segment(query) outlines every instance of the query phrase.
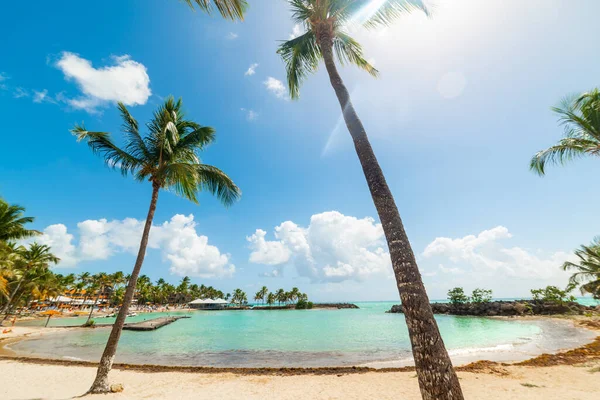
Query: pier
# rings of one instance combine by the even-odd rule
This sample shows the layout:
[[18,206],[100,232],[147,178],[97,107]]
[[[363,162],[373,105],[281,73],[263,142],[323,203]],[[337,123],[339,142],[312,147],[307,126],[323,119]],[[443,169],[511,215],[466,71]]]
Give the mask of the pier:
[[143,331],[148,331],[155,330],[172,323],[180,319],[187,318],[192,318],[189,316],[174,316],[170,317],[161,317],[143,321],[125,324],[123,328],[124,330]]

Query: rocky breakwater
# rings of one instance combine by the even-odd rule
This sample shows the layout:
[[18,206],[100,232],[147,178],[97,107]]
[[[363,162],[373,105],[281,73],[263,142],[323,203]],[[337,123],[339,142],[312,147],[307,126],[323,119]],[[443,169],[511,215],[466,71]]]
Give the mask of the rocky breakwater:
[[[596,307],[587,306],[574,302],[564,302],[560,303],[548,302],[537,300],[518,300],[516,301],[495,301],[484,303],[464,303],[460,304],[444,303],[431,303],[432,309],[434,314],[460,315],[471,316],[509,316],[532,315],[583,315],[587,313],[600,311]],[[387,313],[403,313],[402,305],[394,305]]]

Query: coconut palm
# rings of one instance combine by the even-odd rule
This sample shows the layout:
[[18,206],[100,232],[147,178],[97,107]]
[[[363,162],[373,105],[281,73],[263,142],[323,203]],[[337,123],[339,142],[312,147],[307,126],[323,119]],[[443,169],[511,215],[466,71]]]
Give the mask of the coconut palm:
[[571,96],[563,100],[560,106],[552,109],[559,117],[559,122],[564,128],[564,136],[557,144],[534,155],[530,163],[530,169],[540,175],[544,175],[546,164],[563,164],[575,158],[586,156],[600,156],[600,92],[598,88],[575,97]]
[[275,293],[275,297],[280,306],[282,304],[280,303],[285,303],[287,299],[287,295],[284,289],[277,289],[279,290]]
[[192,8],[194,8],[194,4],[198,6],[199,9],[210,14],[216,8],[222,17],[233,20],[243,20],[245,12],[247,8],[247,4],[246,0],[183,0]]
[[579,261],[575,263],[567,261],[562,265],[562,269],[566,271],[576,271],[570,278],[570,284],[573,287],[579,286],[582,294],[590,293],[596,299],[600,299],[600,237],[595,237],[591,244],[587,246],[583,245],[575,251],[575,255],[578,257]]
[[0,242],[4,242],[22,239],[32,236],[40,234],[40,232],[35,230],[26,229],[24,225],[34,222],[34,217],[28,217],[23,215],[25,208],[18,205],[12,205],[0,198]]
[[271,292],[269,292],[267,296],[266,301],[269,306],[273,305],[277,299],[275,294]]
[[232,297],[232,303],[236,304],[241,307],[243,304],[247,302],[247,296],[245,292],[243,290],[239,289],[235,289],[233,294]]
[[299,88],[308,75],[316,71],[322,59],[339,102],[346,125],[352,138],[373,200],[384,230],[413,348],[413,353],[422,396],[426,399],[463,399],[461,388],[435,321],[416,261],[395,202],[362,124],[352,104],[349,93],[337,69],[336,60],[340,65],[353,64],[375,77],[379,73],[365,58],[360,44],[347,33],[347,27],[360,24],[369,27],[387,26],[401,16],[412,11],[428,11],[421,0],[289,0],[294,21],[304,29],[304,33],[281,44],[278,50],[286,65],[289,92],[292,99],[299,98]]
[[23,283],[27,281],[28,274],[35,270],[47,270],[51,264],[55,264],[59,262],[59,258],[52,254],[49,246],[36,243],[31,243],[28,248],[22,247],[18,247],[19,257],[15,264],[15,268],[20,272],[20,276],[10,294],[4,307],[0,313],[6,316],[13,303],[15,296],[19,291]]
[[137,257],[118,316],[113,326],[99,365],[96,378],[88,393],[108,393],[110,389],[108,383],[108,374],[112,365],[123,326],[135,292],[135,288],[145,255],[149,236],[160,190],[169,190],[197,204],[199,192],[206,190],[215,195],[226,206],[233,204],[240,196],[240,190],[227,175],[216,167],[201,163],[198,152],[205,149],[215,138],[214,128],[203,126],[185,118],[181,99],[175,101],[173,97],[168,97],[156,111],[152,119],[147,125],[149,133],[144,137],[140,134],[138,123],[122,102],[118,106],[123,122],[122,128],[125,134],[125,147],[119,147],[112,141],[110,134],[105,132],[89,131],[82,125],[76,125],[72,131],[79,141],[86,141],[94,153],[100,154],[108,166],[119,171],[124,175],[133,175],[139,182],[146,181],[151,182],[152,192],[150,204]]
[[106,287],[112,287],[112,280],[110,275],[105,273],[99,273],[92,276],[91,281],[90,289],[96,292],[96,296],[85,324],[88,325],[92,317],[93,311],[97,304],[102,294],[106,293]]
[[269,292],[267,287],[265,286],[263,286],[258,293],[259,297],[260,295],[260,300],[264,302],[266,297]]

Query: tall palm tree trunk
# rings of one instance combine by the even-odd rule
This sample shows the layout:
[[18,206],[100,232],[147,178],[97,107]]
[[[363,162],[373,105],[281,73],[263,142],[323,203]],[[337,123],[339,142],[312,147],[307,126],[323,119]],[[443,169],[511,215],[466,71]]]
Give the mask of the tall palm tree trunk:
[[135,265],[128,283],[121,308],[120,309],[116,320],[113,326],[104,351],[100,361],[95,380],[88,393],[106,393],[111,391],[108,382],[108,374],[112,367],[118,344],[129,308],[134,296],[137,281],[144,259],[157,202],[160,185],[153,181],[153,188],[151,200]]
[[337,70],[333,56],[331,36],[321,33],[318,38],[331,84],[339,101],[346,125],[351,135],[373,200],[383,227],[390,253],[393,268],[409,332],[421,392],[423,400],[462,400],[463,396],[459,382],[437,326],[417,264],[395,202],[369,141],[364,128],[352,105],[349,94]]

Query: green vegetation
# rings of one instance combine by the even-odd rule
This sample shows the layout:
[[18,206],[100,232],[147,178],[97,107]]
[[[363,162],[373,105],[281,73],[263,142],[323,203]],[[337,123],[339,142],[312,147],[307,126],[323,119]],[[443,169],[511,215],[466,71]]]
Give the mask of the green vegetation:
[[575,297],[569,294],[574,288],[574,286],[570,285],[564,290],[563,290],[555,286],[547,286],[546,288],[536,289],[532,289],[531,292],[533,300],[536,300],[553,303],[560,304],[571,301],[576,301]]
[[530,169],[541,175],[545,174],[546,163],[557,164],[563,164],[575,158],[586,156],[598,156],[600,152],[600,90],[596,89],[578,96],[566,98],[559,107],[552,108],[559,117],[559,122],[564,128],[564,137],[557,144],[534,155],[530,163]]
[[571,277],[569,282],[571,286],[575,287],[579,286],[580,290],[582,294],[590,294],[596,299],[600,300],[600,237],[595,237],[591,244],[587,246],[583,245],[574,252],[580,261],[576,263],[566,261],[562,266],[563,270],[568,271],[576,271]]
[[491,301],[492,299],[492,291],[493,290],[476,288],[477,289],[474,289],[471,296],[470,301],[474,303],[487,303]]
[[314,305],[313,302],[308,301],[304,299],[299,299],[295,306],[295,309],[312,309]]
[[211,14],[214,10],[216,8],[223,18],[234,20],[243,20],[245,12],[248,7],[247,0],[184,0],[193,10],[194,4],[201,10],[209,14]]
[[448,296],[448,300],[454,305],[463,304],[468,302],[469,298],[465,295],[464,290],[464,289],[460,287],[456,287],[450,290],[449,289],[447,296]]

